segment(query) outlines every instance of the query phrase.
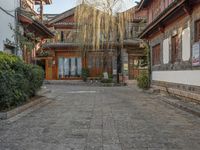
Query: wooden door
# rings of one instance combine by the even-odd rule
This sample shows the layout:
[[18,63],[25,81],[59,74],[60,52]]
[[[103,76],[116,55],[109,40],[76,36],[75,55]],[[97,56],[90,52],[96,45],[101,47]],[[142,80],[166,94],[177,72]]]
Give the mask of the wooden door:
[[45,69],[45,75],[47,80],[52,80],[52,62],[53,64],[52,59],[46,59],[45,62],[46,66],[45,64],[46,71]]
[[175,63],[177,61],[178,57],[178,41],[179,43],[178,39],[178,35],[174,36],[172,38],[172,50],[171,57],[172,63]]

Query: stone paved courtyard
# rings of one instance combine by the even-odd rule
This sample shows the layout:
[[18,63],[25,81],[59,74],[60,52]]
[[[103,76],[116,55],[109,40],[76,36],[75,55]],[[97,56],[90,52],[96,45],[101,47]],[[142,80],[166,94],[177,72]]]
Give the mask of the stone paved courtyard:
[[200,118],[171,106],[160,100],[161,96],[157,95],[149,94],[138,91],[135,87],[98,87],[76,86],[54,85],[47,86],[53,91],[46,96],[52,99],[51,103],[14,121],[5,121],[7,122],[0,121],[0,150],[200,150]]

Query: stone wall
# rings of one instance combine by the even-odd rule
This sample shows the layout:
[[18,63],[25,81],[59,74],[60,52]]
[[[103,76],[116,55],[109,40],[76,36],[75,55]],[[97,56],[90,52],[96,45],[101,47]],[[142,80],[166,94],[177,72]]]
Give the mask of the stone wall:
[[200,87],[198,86],[185,85],[183,84],[170,83],[158,81],[152,81],[152,88],[157,89],[159,89],[162,94],[163,92],[169,94],[173,94],[171,95],[178,96],[184,98],[190,99],[196,101],[196,102],[200,102]]

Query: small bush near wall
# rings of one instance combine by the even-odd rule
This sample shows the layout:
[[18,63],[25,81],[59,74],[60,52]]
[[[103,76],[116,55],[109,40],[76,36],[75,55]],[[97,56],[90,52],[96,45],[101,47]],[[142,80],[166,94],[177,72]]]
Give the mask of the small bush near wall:
[[0,52],[0,111],[8,110],[14,107],[21,105],[27,101],[30,97],[34,96],[36,92],[41,86],[43,82],[44,78],[44,71],[40,67],[35,65],[25,64],[21,59],[16,56],[12,55],[10,55]]
[[86,82],[88,78],[89,74],[89,69],[87,68],[83,68],[82,71],[82,75],[83,81],[85,81]]
[[149,87],[149,79],[148,72],[146,71],[142,71],[138,77],[137,80],[138,87],[142,89],[148,89]]

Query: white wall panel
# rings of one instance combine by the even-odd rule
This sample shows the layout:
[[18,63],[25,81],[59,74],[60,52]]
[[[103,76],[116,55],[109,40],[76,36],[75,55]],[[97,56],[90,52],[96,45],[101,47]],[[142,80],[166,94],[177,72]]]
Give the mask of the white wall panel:
[[190,59],[191,51],[191,45],[190,32],[190,28],[189,27],[185,29],[184,29],[182,33],[182,57],[183,61],[188,61]]
[[157,81],[161,81],[174,83],[185,84],[189,85],[200,86],[200,70],[186,70],[184,71],[153,71],[152,74],[152,80]]
[[[4,46],[4,42],[7,38],[8,39],[13,42],[14,42],[13,31],[10,29],[9,24],[11,24],[14,28],[15,26],[15,18],[12,17],[5,13],[4,11],[0,10],[0,51],[3,50]],[[1,7],[6,10],[6,11],[14,16],[15,16],[15,10],[18,6],[19,8],[19,0],[0,0],[0,7]]]
[[168,64],[169,62],[169,53],[170,39],[172,38],[168,38],[164,40],[163,43],[163,62],[164,64]]

